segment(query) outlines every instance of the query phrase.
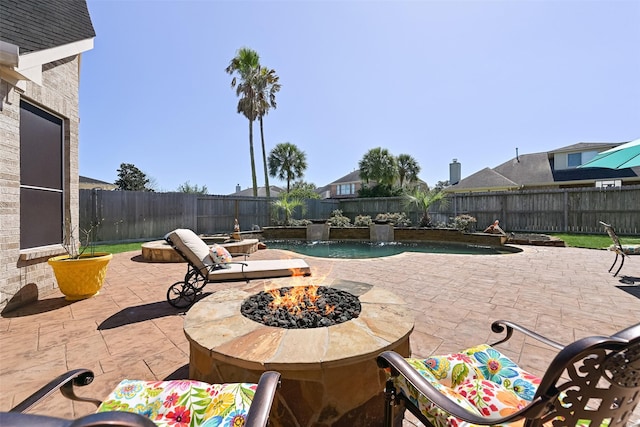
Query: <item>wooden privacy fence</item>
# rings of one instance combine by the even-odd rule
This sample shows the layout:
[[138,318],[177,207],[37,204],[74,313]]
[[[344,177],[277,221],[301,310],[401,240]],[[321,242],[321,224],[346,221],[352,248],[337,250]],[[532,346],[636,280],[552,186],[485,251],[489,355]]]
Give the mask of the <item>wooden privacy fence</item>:
[[[477,219],[477,229],[481,230],[498,219],[503,230],[518,232],[548,232],[605,233],[598,221],[604,221],[613,225],[620,235],[640,235],[640,185],[611,189],[581,188],[457,194],[448,196],[448,203],[433,206],[429,213],[435,224],[449,224],[456,215],[469,214]],[[88,229],[92,223],[100,222],[96,241],[105,242],[137,241],[159,239],[174,228],[189,228],[201,234],[227,233],[232,231],[235,218],[239,220],[242,230],[273,225],[271,204],[267,198],[197,195],[192,194],[91,190],[80,190],[80,229]],[[415,226],[419,224],[421,212],[404,209],[401,197],[381,198],[307,200],[307,211],[303,216],[299,210],[294,214],[294,218],[327,219],[333,210],[339,209],[352,220],[359,215],[368,215],[374,218],[380,213],[405,212]]]

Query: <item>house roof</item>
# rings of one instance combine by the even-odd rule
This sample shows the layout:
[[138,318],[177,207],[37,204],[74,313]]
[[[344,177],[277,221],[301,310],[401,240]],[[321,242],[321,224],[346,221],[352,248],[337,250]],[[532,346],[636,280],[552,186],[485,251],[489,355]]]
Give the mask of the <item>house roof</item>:
[[557,170],[553,167],[554,161],[553,154],[558,153],[584,151],[600,151],[620,145],[622,143],[579,143],[557,149],[552,151],[520,155],[494,168],[485,168],[463,179],[457,184],[447,187],[446,191],[468,191],[473,190],[478,191],[515,189],[527,186],[546,186],[563,182],[592,181],[604,179],[625,178],[634,178],[640,176],[640,168],[618,170],[599,168],[577,168]]
[[81,183],[94,184],[104,184],[113,185],[115,184],[111,183],[95,179],[83,176],[79,176],[79,182]]
[[19,47],[19,53],[21,54],[48,49],[95,37],[95,31],[92,24],[86,2],[82,0],[1,0],[0,5],[0,40],[10,43]]
[[353,171],[342,177],[330,183],[329,185],[334,184],[346,183],[359,182],[363,180],[360,177],[360,170],[359,169]]
[[[253,197],[253,189],[254,188],[250,187],[243,190],[229,194],[230,196]],[[285,192],[284,189],[277,186],[269,185],[271,197],[277,197],[281,193]],[[262,186],[263,187],[258,187],[258,197],[266,197],[266,187]]]

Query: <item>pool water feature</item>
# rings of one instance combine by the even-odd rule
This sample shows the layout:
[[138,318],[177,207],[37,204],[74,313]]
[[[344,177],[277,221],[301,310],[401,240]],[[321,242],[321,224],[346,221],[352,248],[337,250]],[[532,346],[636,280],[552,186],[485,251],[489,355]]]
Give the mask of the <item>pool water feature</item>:
[[268,240],[264,242],[269,249],[280,249],[292,251],[303,255],[326,258],[334,258],[357,259],[383,257],[395,255],[405,252],[436,253],[476,255],[499,255],[520,252],[518,248],[507,246],[496,247],[455,243],[429,242],[381,242],[359,241],[341,241],[337,240],[323,241],[288,240]]

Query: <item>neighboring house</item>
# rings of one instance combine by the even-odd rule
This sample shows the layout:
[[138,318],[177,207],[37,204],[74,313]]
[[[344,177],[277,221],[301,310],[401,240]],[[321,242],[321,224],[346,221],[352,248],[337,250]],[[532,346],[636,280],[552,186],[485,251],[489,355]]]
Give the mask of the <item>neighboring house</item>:
[[46,262],[49,257],[65,253],[61,243],[65,234],[64,228],[67,223],[78,224],[78,151],[80,58],[82,53],[93,48],[94,30],[85,0],[0,0],[0,147],[1,159],[0,190],[2,194],[3,212],[0,218],[1,261],[0,280],[0,309],[8,309],[37,298],[39,293],[55,288],[53,272]]
[[79,189],[87,189],[114,190],[118,188],[117,185],[110,183],[91,178],[82,176],[79,176]]
[[333,198],[337,199],[356,198],[358,194],[358,190],[363,187],[363,182],[360,177],[360,170],[356,170],[327,185],[316,190],[316,192],[320,195],[322,199]]
[[640,184],[640,168],[631,168],[618,170],[599,168],[577,168],[601,152],[623,143],[579,143],[547,152],[520,155],[494,168],[485,168],[461,180],[456,184],[446,188],[446,192],[466,192],[499,191],[540,188],[599,187],[609,187],[627,185]]
[[[359,170],[354,171],[323,187],[318,188],[316,192],[323,199],[331,198],[338,199],[357,198],[360,189],[366,186],[372,187],[372,186],[376,185],[376,181],[372,181],[366,182],[361,179]],[[418,179],[417,184],[422,187],[427,187],[427,183]]]
[[[253,197],[253,189],[254,188],[250,187],[242,191],[241,188],[238,184],[234,193],[229,194],[229,196]],[[269,186],[270,190],[270,198],[276,198],[282,193],[287,191],[279,187],[271,185]],[[258,187],[257,192],[257,197],[266,197],[266,187]]]

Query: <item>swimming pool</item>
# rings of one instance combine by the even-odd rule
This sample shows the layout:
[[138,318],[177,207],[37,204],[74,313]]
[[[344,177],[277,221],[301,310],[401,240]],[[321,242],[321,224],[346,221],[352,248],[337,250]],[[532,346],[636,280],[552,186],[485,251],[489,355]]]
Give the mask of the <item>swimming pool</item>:
[[293,240],[268,240],[264,242],[269,249],[280,249],[289,250],[303,255],[326,258],[345,258],[350,259],[384,257],[407,252],[436,253],[482,255],[498,255],[519,252],[517,248],[505,246],[500,247],[434,242],[380,242],[358,241],[315,241]]

